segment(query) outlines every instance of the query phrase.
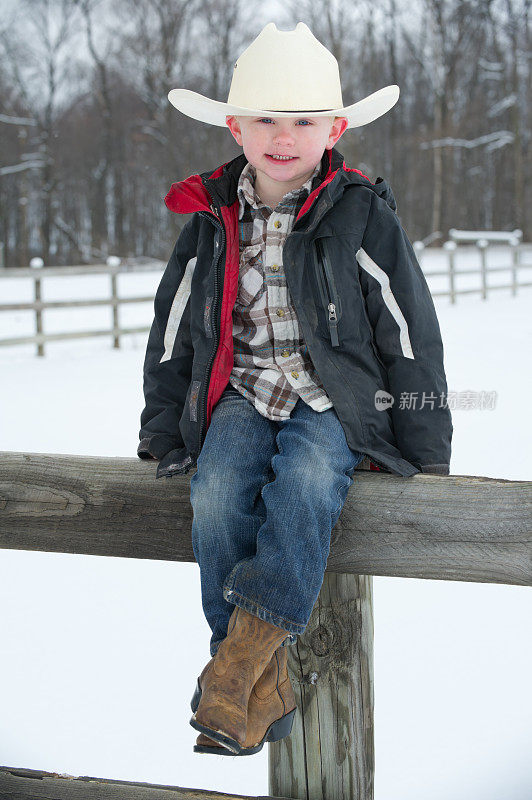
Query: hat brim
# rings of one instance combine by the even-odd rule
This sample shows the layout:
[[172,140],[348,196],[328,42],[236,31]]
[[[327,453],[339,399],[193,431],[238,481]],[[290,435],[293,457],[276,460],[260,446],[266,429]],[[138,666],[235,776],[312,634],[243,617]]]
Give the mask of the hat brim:
[[190,90],[180,88],[172,89],[168,94],[168,99],[173,106],[186,115],[200,121],[222,127],[226,127],[226,116],[236,115],[243,116],[294,117],[303,116],[307,117],[338,116],[348,118],[348,128],[359,127],[368,124],[389,111],[398,101],[400,90],[398,85],[388,85],[357,102],[346,107],[316,111],[310,110],[279,111],[271,109],[253,109],[216,101]]

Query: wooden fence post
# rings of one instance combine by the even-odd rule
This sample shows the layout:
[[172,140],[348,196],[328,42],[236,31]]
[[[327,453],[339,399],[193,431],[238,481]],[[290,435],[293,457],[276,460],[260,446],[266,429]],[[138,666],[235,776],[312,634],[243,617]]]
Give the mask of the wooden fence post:
[[510,240],[510,244],[512,256],[512,296],[516,296],[518,283],[517,281],[518,275],[518,268],[521,262],[521,252],[520,241],[518,237],[512,237]]
[[116,271],[111,274],[111,300],[112,306],[113,328],[113,348],[120,348],[119,331],[119,318],[118,301],[117,278]]
[[[35,327],[37,335],[42,335],[43,331],[42,322],[42,309],[40,305],[41,299],[41,279],[35,276],[34,281],[34,299],[36,304],[35,311]],[[44,356],[44,344],[42,340],[37,343],[37,356]]]
[[306,630],[288,650],[288,667],[298,707],[290,737],[269,745],[269,794],[301,800],[372,800],[374,791],[374,742],[373,621],[372,576],[326,572],[321,590]]
[[117,273],[121,263],[121,259],[116,256],[107,256],[106,263],[110,270],[111,292],[112,317],[113,321],[113,348],[120,348],[120,343],[119,309],[117,277]]
[[487,256],[488,240],[484,238],[477,240],[476,245],[480,252],[481,260],[481,296],[484,301],[487,297]]
[[449,285],[450,299],[452,304],[456,303],[455,269],[456,266],[455,261],[457,246],[456,242],[452,240],[448,240],[443,245],[443,249],[448,252],[449,274]]

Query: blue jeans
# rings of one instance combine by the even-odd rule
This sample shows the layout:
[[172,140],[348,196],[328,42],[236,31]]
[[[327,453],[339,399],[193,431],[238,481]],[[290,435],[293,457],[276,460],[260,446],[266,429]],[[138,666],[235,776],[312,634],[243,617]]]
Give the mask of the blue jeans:
[[193,510],[192,538],[193,550],[200,569],[203,611],[211,629],[210,652],[212,657],[227,634],[228,622],[235,605],[285,630],[288,634],[282,645],[293,644],[306,627],[321,588],[330,547],[331,533],[339,517],[353,479],[353,471],[365,455],[349,449],[344,431],[334,408],[318,413],[299,398],[289,419],[278,422],[263,417],[252,404],[229,384],[213,410],[211,421],[190,482],[190,499]]

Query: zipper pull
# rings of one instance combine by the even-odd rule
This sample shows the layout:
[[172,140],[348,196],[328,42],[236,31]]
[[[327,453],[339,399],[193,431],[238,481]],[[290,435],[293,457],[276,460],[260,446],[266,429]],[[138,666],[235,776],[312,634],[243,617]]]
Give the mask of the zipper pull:
[[219,219],[219,216],[216,207],[215,208],[214,204],[210,204],[210,209],[215,216]]
[[331,303],[328,304],[329,316],[329,320],[332,321],[337,321],[336,308],[335,304]]

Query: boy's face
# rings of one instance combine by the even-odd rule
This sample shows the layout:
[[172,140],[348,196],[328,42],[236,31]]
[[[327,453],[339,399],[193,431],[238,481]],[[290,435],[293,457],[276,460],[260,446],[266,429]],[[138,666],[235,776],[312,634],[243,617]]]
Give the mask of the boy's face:
[[[238,144],[242,146],[247,159],[257,170],[256,189],[263,202],[268,202],[267,198],[275,197],[281,198],[285,193],[301,186],[310,176],[322,157],[325,149],[331,149],[346,129],[348,123],[345,117],[307,117],[303,115],[295,117],[262,117],[226,116],[226,122]],[[291,156],[290,160],[276,160],[271,157],[275,154]]]

